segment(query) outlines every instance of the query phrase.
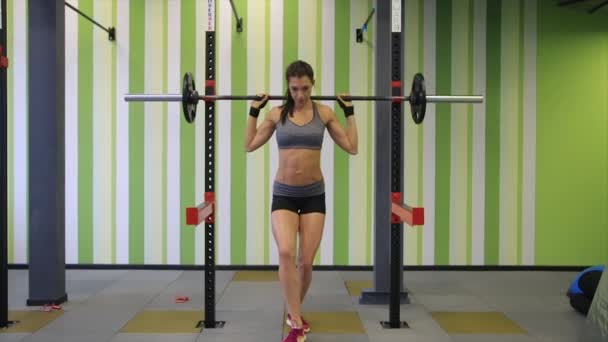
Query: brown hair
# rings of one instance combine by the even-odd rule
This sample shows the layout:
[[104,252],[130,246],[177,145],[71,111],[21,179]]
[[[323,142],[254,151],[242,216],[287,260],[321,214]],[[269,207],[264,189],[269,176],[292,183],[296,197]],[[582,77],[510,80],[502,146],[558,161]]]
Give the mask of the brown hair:
[[[301,77],[306,76],[312,81],[314,81],[314,73],[312,68],[310,64],[301,60],[296,60],[289,65],[286,70],[285,75],[285,79],[288,84],[290,77]],[[295,104],[295,102],[290,93],[290,89],[287,89],[286,94],[287,99],[285,103],[281,106],[281,114],[280,118],[282,123],[284,124],[287,117],[287,115],[293,116],[293,111]]]

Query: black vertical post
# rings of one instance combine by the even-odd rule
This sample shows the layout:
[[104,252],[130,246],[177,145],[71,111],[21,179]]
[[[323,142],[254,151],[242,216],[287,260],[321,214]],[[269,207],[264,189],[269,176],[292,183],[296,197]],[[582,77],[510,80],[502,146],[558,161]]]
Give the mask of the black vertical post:
[[29,0],[28,12],[28,113],[21,113],[17,115],[28,115],[28,138],[29,226],[29,294],[27,305],[59,304],[67,300],[65,281],[65,111],[65,6],[63,0]]
[[[214,228],[214,223],[206,223],[205,259],[206,257],[205,268],[205,328],[215,327],[215,263]],[[215,162],[214,147],[214,132],[209,131],[214,130],[215,112],[215,106],[214,102],[205,102],[205,121],[207,128],[205,131],[205,140],[207,145],[205,176],[205,192],[214,192],[213,171]],[[215,81],[215,32],[207,32],[206,39],[206,74],[206,81]],[[205,95],[211,95],[212,89],[206,86],[205,91]]]
[[[0,147],[0,206],[1,228],[0,237],[2,240],[0,244],[0,329],[9,326],[8,317],[8,272],[7,268],[8,256],[8,236],[7,231],[8,227],[7,218],[7,122],[7,69],[3,64],[0,68]],[[1,16],[0,21],[0,58],[2,58],[6,52],[7,31],[6,24],[6,0],[1,0],[0,7]]]
[[[390,230],[391,218],[391,151],[389,147],[391,143],[391,102],[376,101],[374,107],[377,114],[374,118],[375,122],[375,155],[374,162],[375,166],[374,223],[374,289],[364,289],[359,300],[359,304],[388,304],[390,300],[390,249],[388,245],[391,240]],[[391,25],[393,6],[392,1],[378,1],[376,8],[377,16],[375,34],[375,64],[376,70],[375,82],[376,96],[391,96],[392,66],[392,55],[393,43],[391,34]],[[403,304],[410,303],[406,292],[400,291],[400,302]]]
[[[214,231],[215,227],[213,219],[205,221],[206,232],[205,247],[205,307],[204,328],[220,328],[224,326],[225,322],[216,321],[215,316],[215,236]],[[204,121],[206,126],[205,133],[206,148],[205,159],[205,201],[214,201],[214,192],[215,146],[215,102],[205,102],[205,117]],[[215,31],[206,31],[206,66],[205,95],[215,95]]]
[[[403,286],[402,272],[403,258],[403,223],[390,222],[390,284],[389,307],[389,322],[382,322],[383,327],[393,329],[397,328],[408,327],[407,323],[400,321],[401,290]],[[402,102],[392,102],[391,109],[390,158],[391,182],[391,193],[401,194],[403,190],[403,159],[402,155],[403,139],[403,118]],[[403,4],[401,0],[392,1],[391,12],[392,29],[391,36],[391,87],[393,96],[402,96],[402,50],[402,32]]]
[[[400,292],[402,285],[402,255],[403,223],[391,223],[390,252],[391,264],[390,277],[390,303],[389,310],[390,328],[400,328]],[[402,132],[402,107],[401,102],[393,102],[391,107],[391,193],[402,193],[402,182],[403,169],[402,154],[403,137]],[[391,36],[392,51],[391,72],[393,96],[401,96],[401,33],[393,32]]]

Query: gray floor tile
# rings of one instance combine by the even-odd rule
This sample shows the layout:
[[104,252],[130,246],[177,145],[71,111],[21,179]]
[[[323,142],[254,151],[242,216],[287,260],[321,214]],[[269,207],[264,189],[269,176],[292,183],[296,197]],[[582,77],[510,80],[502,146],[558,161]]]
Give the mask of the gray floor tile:
[[92,280],[107,281],[111,281],[119,279],[124,276],[133,271],[127,270],[72,270],[66,270],[66,281],[73,280]]
[[45,334],[61,335],[80,334],[94,334],[115,333],[131,319],[137,311],[136,310],[130,311],[109,310],[92,312],[88,311],[85,312],[77,310],[78,311],[66,313],[45,327],[38,331],[38,333]]
[[113,280],[67,280],[66,283],[66,290],[68,294],[68,300],[79,299],[79,300],[87,298],[99,292],[109,285],[110,285]]
[[440,341],[449,340],[448,336],[434,320],[425,308],[420,305],[403,305],[400,311],[400,320],[407,322],[410,328],[402,329],[387,329],[383,328],[380,322],[389,320],[389,313],[388,309],[371,309],[359,311],[359,315],[364,325],[365,329],[371,340],[379,336],[383,336],[387,341],[394,337],[401,337],[408,336],[416,340],[425,337],[438,339]]
[[369,271],[339,271],[339,273],[345,281],[356,280],[373,280],[374,275],[373,272]]
[[564,296],[521,295],[489,295],[486,294],[478,296],[480,300],[492,307],[493,307],[500,311],[521,312],[567,312],[572,311],[568,299]]
[[195,342],[199,336],[199,334],[131,334],[119,333],[114,335],[110,342],[165,342],[169,341],[174,342]]
[[82,341],[91,342],[107,342],[113,336],[113,332],[93,333],[69,332],[63,333],[37,333],[29,336],[20,342],[84,342]]
[[474,279],[478,274],[482,274],[486,272],[462,271],[417,271],[405,270],[403,274],[404,283],[406,284],[412,281],[417,282],[423,282],[458,283],[464,279]]
[[223,293],[216,305],[217,309],[222,311],[231,310],[258,310],[259,308],[280,310],[284,307],[280,284],[277,282],[231,282]]
[[87,307],[94,311],[105,310],[103,309],[110,310],[114,309],[119,310],[136,310],[140,309],[153,300],[158,294],[144,293],[135,293],[131,294],[127,293],[101,293],[91,297],[86,302]]
[[474,295],[462,294],[439,295],[439,294],[430,295],[420,294],[415,294],[411,297],[415,298],[416,303],[423,305],[430,311],[495,311],[494,307],[484,302]]
[[282,342],[282,335],[281,331],[270,331],[260,332],[256,334],[230,333],[214,333],[207,330],[201,333],[196,341],[199,342],[236,342],[234,341],[243,342]]
[[307,342],[370,342],[370,338],[366,335],[352,334],[316,334],[312,332],[307,335]]
[[431,281],[414,281],[412,280],[404,284],[411,294],[438,294],[442,295],[455,294],[463,294],[470,295],[473,293],[471,291],[465,288],[459,283],[444,281],[439,281],[435,282]]
[[[200,281],[202,285],[202,280],[204,279],[204,275],[205,271],[203,270],[198,270],[194,271],[183,271],[176,280],[190,281],[191,280],[196,281]],[[227,270],[217,271],[216,269],[215,276],[217,281],[231,281],[237,271],[225,271]]]
[[308,291],[309,294],[324,293],[329,293],[342,294],[349,295],[343,278],[340,274],[336,272],[322,271],[315,271],[314,270],[310,287]]
[[489,272],[483,277],[480,273],[474,278],[469,278],[463,277],[460,281],[463,287],[477,294],[516,295],[557,295],[564,294],[569,285],[569,282],[562,283],[557,281],[555,277],[549,272],[509,271],[506,272]]
[[[519,271],[497,272],[427,271],[406,271],[403,276],[412,304],[399,306],[401,319],[408,322],[410,329],[383,329],[379,323],[389,318],[389,305],[359,305],[358,298],[348,296],[344,280],[373,280],[373,272],[348,272],[314,271],[312,283],[302,309],[306,311],[357,311],[368,336],[309,334],[309,341],[362,341],[401,342],[405,341],[432,342],[464,341],[563,342],[601,342],[588,336],[584,317],[573,310],[564,294],[577,272],[537,272]],[[228,321],[224,329],[205,329],[200,335],[120,334],[118,330],[142,309],[167,310],[203,310],[204,271],[100,270],[66,270],[66,285],[69,301],[63,305],[65,314],[34,334],[0,334],[0,342],[27,341],[61,342],[82,341],[162,341],[169,339],[180,341],[282,341],[284,305],[280,283],[231,282],[235,271],[216,271],[216,319]],[[428,313],[439,310],[456,311],[501,311],[527,331],[529,335],[447,335]],[[27,307],[29,272],[25,270],[9,270],[9,309],[14,310],[40,310],[40,307]],[[180,305],[174,302],[177,295],[191,297],[189,302]]]
[[322,293],[309,293],[302,304],[302,311],[354,311],[355,309],[352,302],[352,298],[346,293],[342,294]]
[[426,336],[411,332],[406,331],[402,331],[397,333],[389,335],[375,335],[369,336],[369,342],[405,342],[409,341],[422,342],[452,342],[452,339],[448,335],[442,336]]
[[157,293],[163,290],[170,284],[171,280],[153,280],[155,281],[147,280],[130,280],[122,279],[113,282],[99,293],[106,294],[126,294],[149,293]]
[[[167,296],[172,302],[175,296],[186,296],[193,300],[198,297],[203,298],[205,289],[204,276],[203,272],[194,272],[190,271],[184,273],[174,281],[170,283],[167,287],[162,290],[161,296]],[[220,299],[225,289],[228,285],[233,275],[233,271],[231,274],[221,273],[216,274],[215,288],[216,302]]]
[[0,332],[0,342],[18,342],[24,339],[30,335],[29,333],[4,333]]
[[489,342],[487,341],[496,342],[540,342],[540,340],[536,337],[528,335],[500,335],[478,334],[450,334],[451,339],[455,342]]
[[253,334],[262,333],[266,331],[274,331],[280,333],[283,328],[283,324],[284,310],[259,310],[243,310],[221,311],[216,311],[216,321],[226,321],[225,327],[218,329],[203,329],[208,334]]
[[183,271],[170,271],[162,270],[164,271],[156,270],[132,270],[120,278],[126,281],[133,280],[148,281],[146,282],[155,281],[162,281],[169,282],[173,281],[179,277]]
[[585,318],[581,315],[573,311],[574,312],[558,313],[546,312],[542,313],[524,312],[504,312],[508,317],[519,325],[531,335],[538,337],[549,338],[569,338],[575,342],[577,337],[581,335],[585,328]]
[[571,307],[570,302],[568,297],[562,294],[558,295],[543,295],[539,296],[542,302],[546,304],[546,309],[555,312],[572,312],[574,309]]
[[7,272],[8,281],[8,285],[11,286],[11,285],[27,283],[29,278],[29,270],[11,269]]
[[183,303],[176,303],[176,295],[163,293],[157,296],[145,305],[144,310],[203,310],[204,304],[204,296],[199,290],[197,293],[191,292],[181,292],[178,296],[187,296],[189,300]]

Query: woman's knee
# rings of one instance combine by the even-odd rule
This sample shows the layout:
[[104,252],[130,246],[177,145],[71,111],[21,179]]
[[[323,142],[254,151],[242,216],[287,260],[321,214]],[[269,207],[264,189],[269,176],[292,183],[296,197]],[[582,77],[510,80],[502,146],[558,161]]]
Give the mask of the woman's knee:
[[289,248],[288,248],[279,247],[279,252],[278,250],[279,258],[282,261],[293,261],[295,258],[295,252],[293,249]]
[[312,271],[313,267],[313,260],[309,258],[301,257],[299,258],[298,267],[301,268],[303,270],[308,271]]

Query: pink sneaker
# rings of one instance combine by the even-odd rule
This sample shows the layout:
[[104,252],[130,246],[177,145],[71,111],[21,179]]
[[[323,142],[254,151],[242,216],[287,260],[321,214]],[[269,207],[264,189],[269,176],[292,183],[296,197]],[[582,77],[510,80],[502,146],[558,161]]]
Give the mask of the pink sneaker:
[[303,330],[304,329],[294,329],[292,328],[289,333],[283,340],[283,342],[303,342],[306,340],[306,336]]
[[[308,322],[301,316],[302,324],[302,330],[306,333],[310,332],[310,327]],[[288,312],[287,316],[286,323],[289,327],[293,329],[294,327],[291,318],[290,314]]]

